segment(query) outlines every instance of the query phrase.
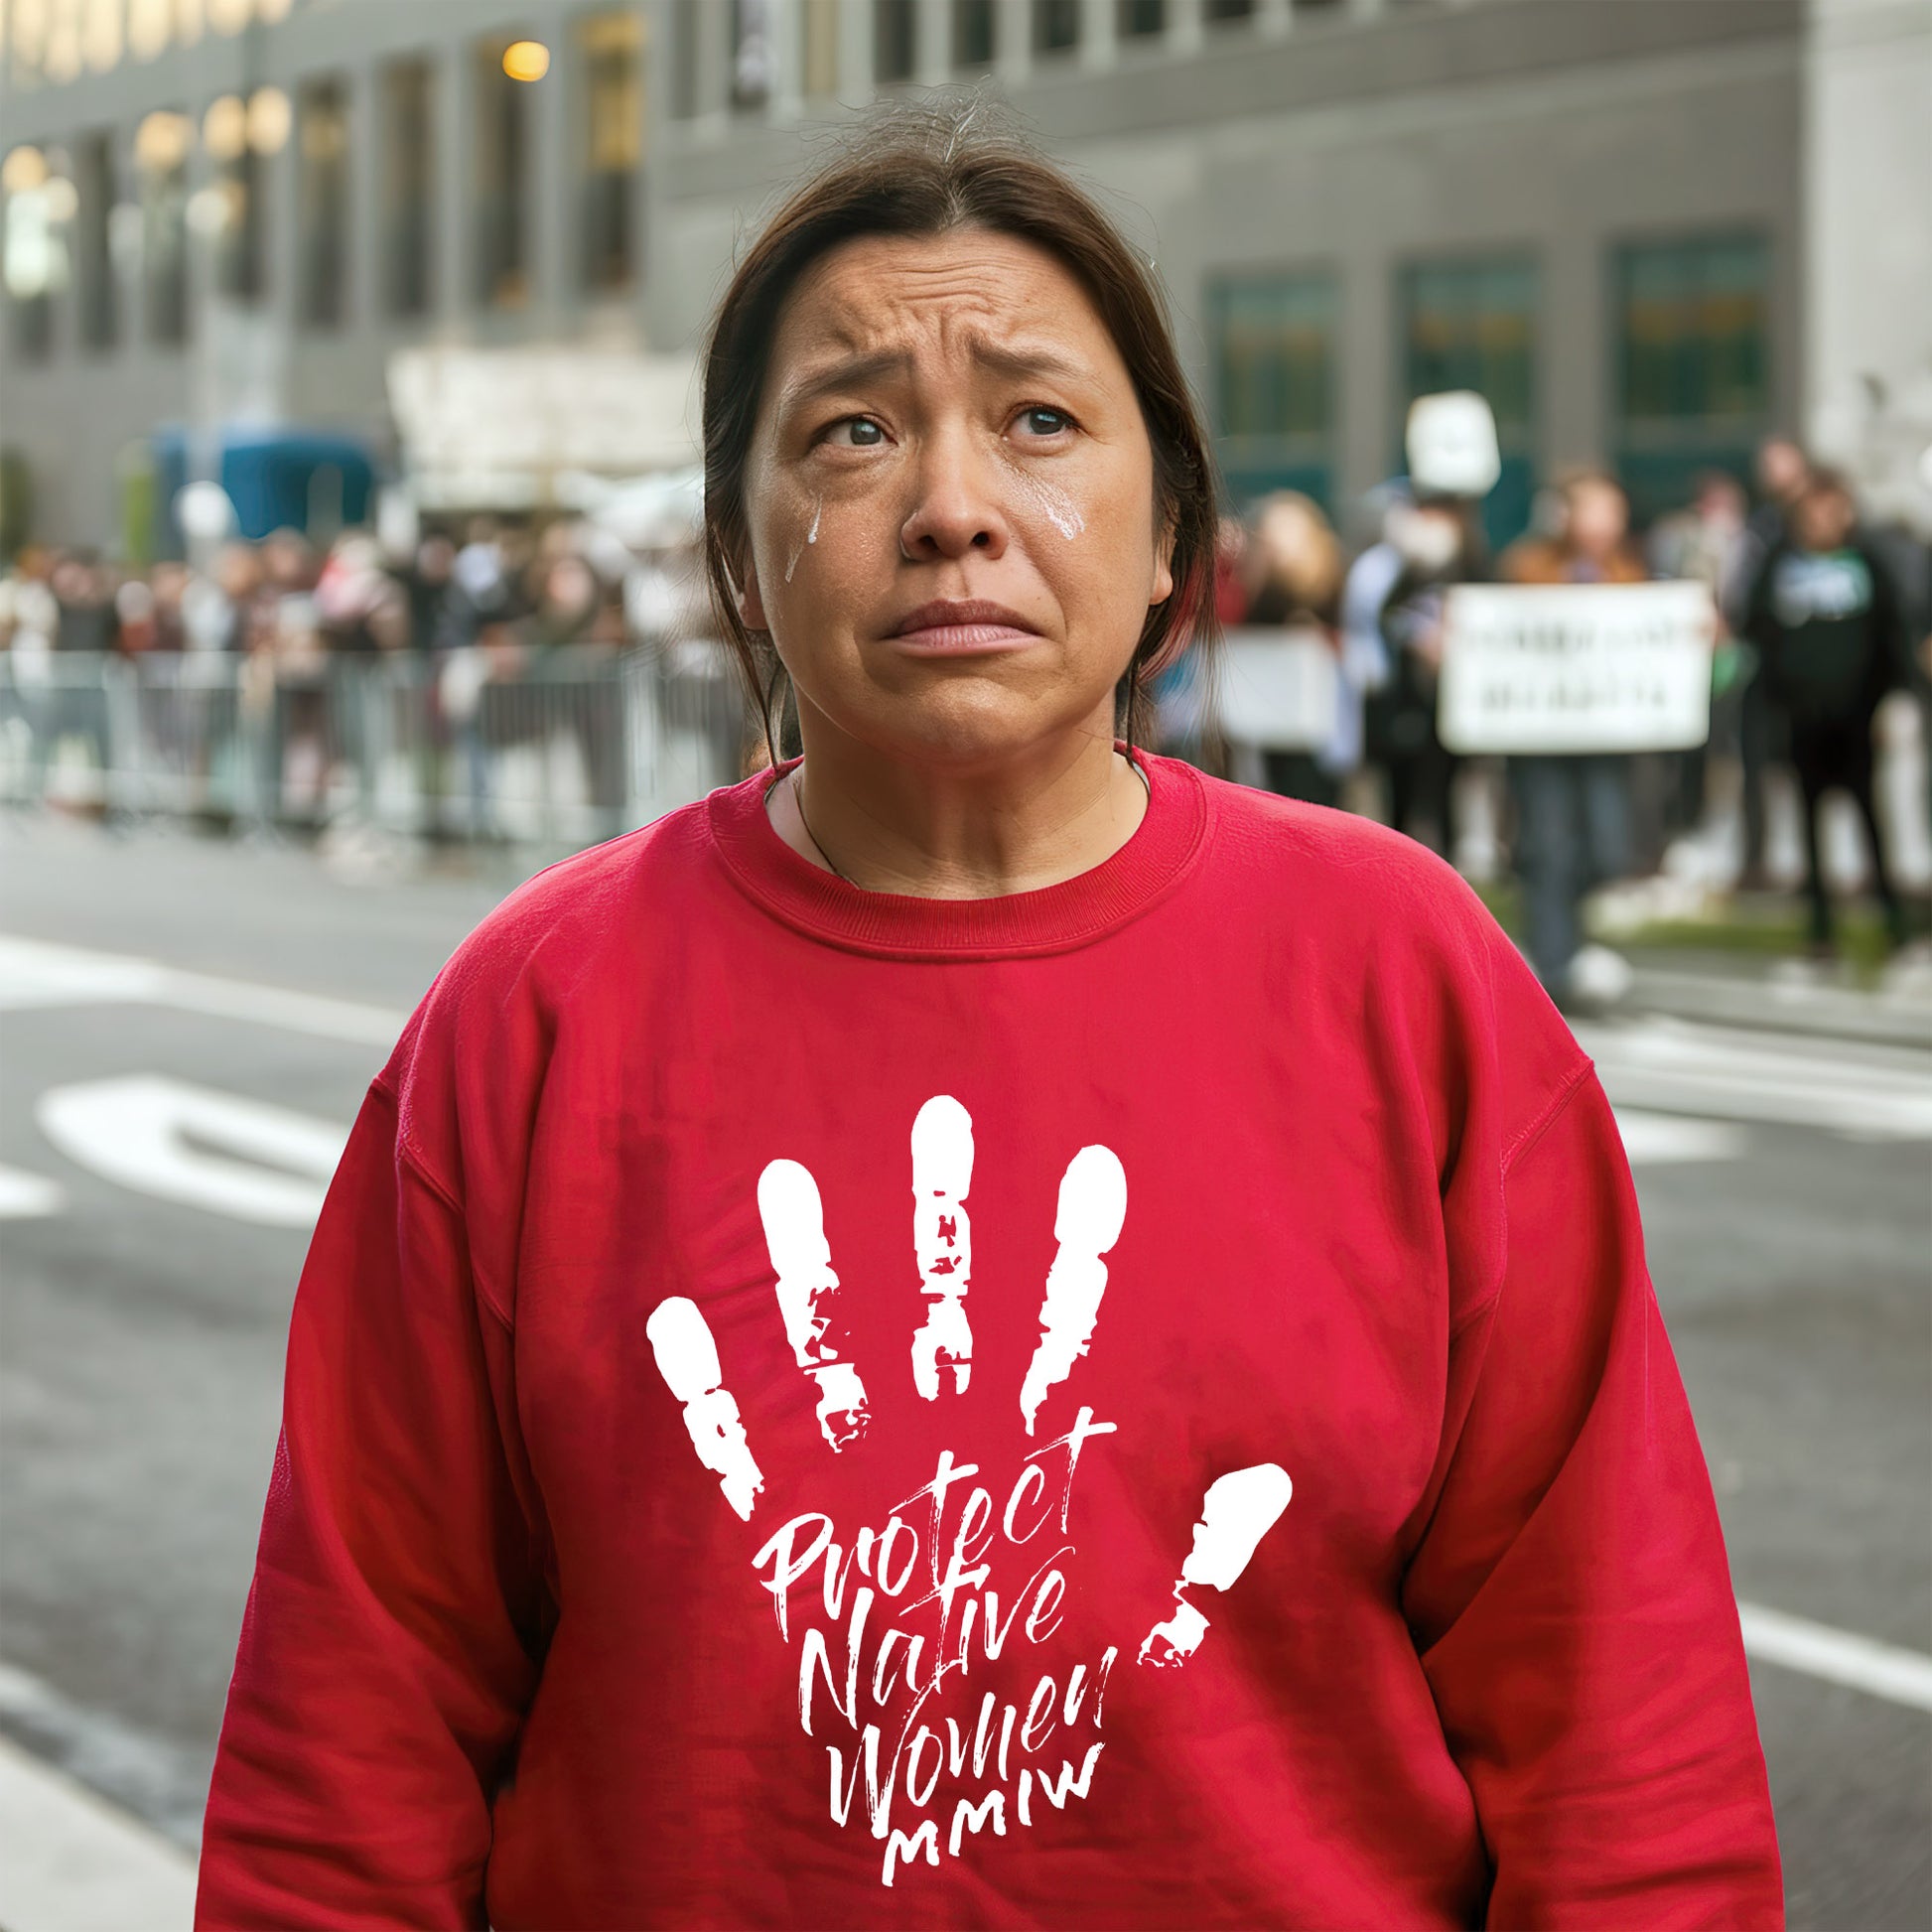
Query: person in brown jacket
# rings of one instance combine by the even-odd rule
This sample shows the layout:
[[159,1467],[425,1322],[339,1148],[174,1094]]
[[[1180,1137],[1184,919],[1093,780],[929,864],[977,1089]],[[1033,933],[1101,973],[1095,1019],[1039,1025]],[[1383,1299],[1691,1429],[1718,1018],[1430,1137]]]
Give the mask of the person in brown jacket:
[[[1516,822],[1515,857],[1525,896],[1526,949],[1538,976],[1561,1009],[1616,998],[1627,982],[1628,970],[1614,954],[1582,945],[1581,904],[1589,890],[1625,874],[1630,867],[1630,777],[1627,754],[1512,756],[1507,764]],[[1559,483],[1561,517],[1554,535],[1522,538],[1502,555],[1498,572],[1504,582],[1533,585],[1637,583],[1648,577],[1642,558],[1629,541],[1629,504],[1620,483],[1601,469],[1569,472]]]

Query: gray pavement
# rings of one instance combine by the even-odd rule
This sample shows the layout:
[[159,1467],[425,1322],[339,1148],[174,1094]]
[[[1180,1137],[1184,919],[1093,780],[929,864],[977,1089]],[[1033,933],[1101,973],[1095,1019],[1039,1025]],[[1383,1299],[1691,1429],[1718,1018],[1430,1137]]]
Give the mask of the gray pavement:
[[[139,1073],[346,1125],[385,1050],[375,1023],[359,1037],[242,1020],[206,995],[207,975],[403,1011],[515,875],[343,879],[300,850],[229,847],[163,830],[109,838],[92,827],[0,820],[0,1167],[57,1185],[58,1210],[4,1221],[4,1342],[0,1366],[0,1732],[193,1848],[234,1647],[278,1421],[285,1328],[307,1233],[138,1191],[62,1153],[45,1124],[48,1094]],[[1932,1652],[1932,1056],[1882,1031],[1856,1038],[1718,1028],[1693,1015],[1580,1029],[1625,1121],[1645,1215],[1651,1267],[1689,1387],[1726,1524],[1737,1594],[1748,1602],[1920,1655]],[[1792,1925],[1904,1932],[1932,1921],[1932,1710],[1758,1660],[1752,1670],[1785,1850]],[[205,978],[90,1004],[28,1004],[35,975],[20,939],[155,960]]]

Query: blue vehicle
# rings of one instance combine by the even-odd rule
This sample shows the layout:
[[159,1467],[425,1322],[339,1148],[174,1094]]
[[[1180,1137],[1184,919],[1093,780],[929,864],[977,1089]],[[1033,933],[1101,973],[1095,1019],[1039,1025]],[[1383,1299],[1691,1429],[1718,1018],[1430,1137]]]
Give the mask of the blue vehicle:
[[[256,542],[278,529],[291,528],[327,542],[342,527],[366,522],[372,511],[377,470],[367,449],[353,438],[331,432],[276,427],[256,429],[233,428],[220,432],[215,477],[235,506],[238,536]],[[173,507],[179,491],[191,479],[191,432],[177,425],[158,430],[151,439],[154,473],[154,554],[179,557],[186,547]]]

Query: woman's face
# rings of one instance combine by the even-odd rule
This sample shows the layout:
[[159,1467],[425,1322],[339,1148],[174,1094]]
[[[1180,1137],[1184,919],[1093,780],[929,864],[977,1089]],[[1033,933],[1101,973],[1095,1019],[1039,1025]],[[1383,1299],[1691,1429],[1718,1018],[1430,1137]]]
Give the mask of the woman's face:
[[[1152,448],[1127,366],[1083,288],[1051,254],[1012,237],[969,228],[936,238],[859,237],[818,259],[786,301],[774,337],[745,481],[750,563],[740,569],[746,622],[768,630],[793,679],[808,740],[822,725],[882,754],[984,765],[1082,728],[1112,739],[1112,695],[1153,606],[1172,593],[1171,537],[1156,530]],[[972,602],[1000,606],[999,614],[924,609]]]

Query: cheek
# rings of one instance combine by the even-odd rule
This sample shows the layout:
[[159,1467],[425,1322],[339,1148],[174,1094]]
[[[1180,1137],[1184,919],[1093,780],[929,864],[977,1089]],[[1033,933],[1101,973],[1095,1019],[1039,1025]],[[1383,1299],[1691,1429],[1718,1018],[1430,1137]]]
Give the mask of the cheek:
[[1153,580],[1155,553],[1151,481],[1145,476],[1101,474],[1060,483],[1055,479],[1028,478],[1016,491],[1016,504],[1026,518],[1028,546],[1049,584],[1055,588],[1073,639],[1113,649],[1123,632],[1137,637]]

